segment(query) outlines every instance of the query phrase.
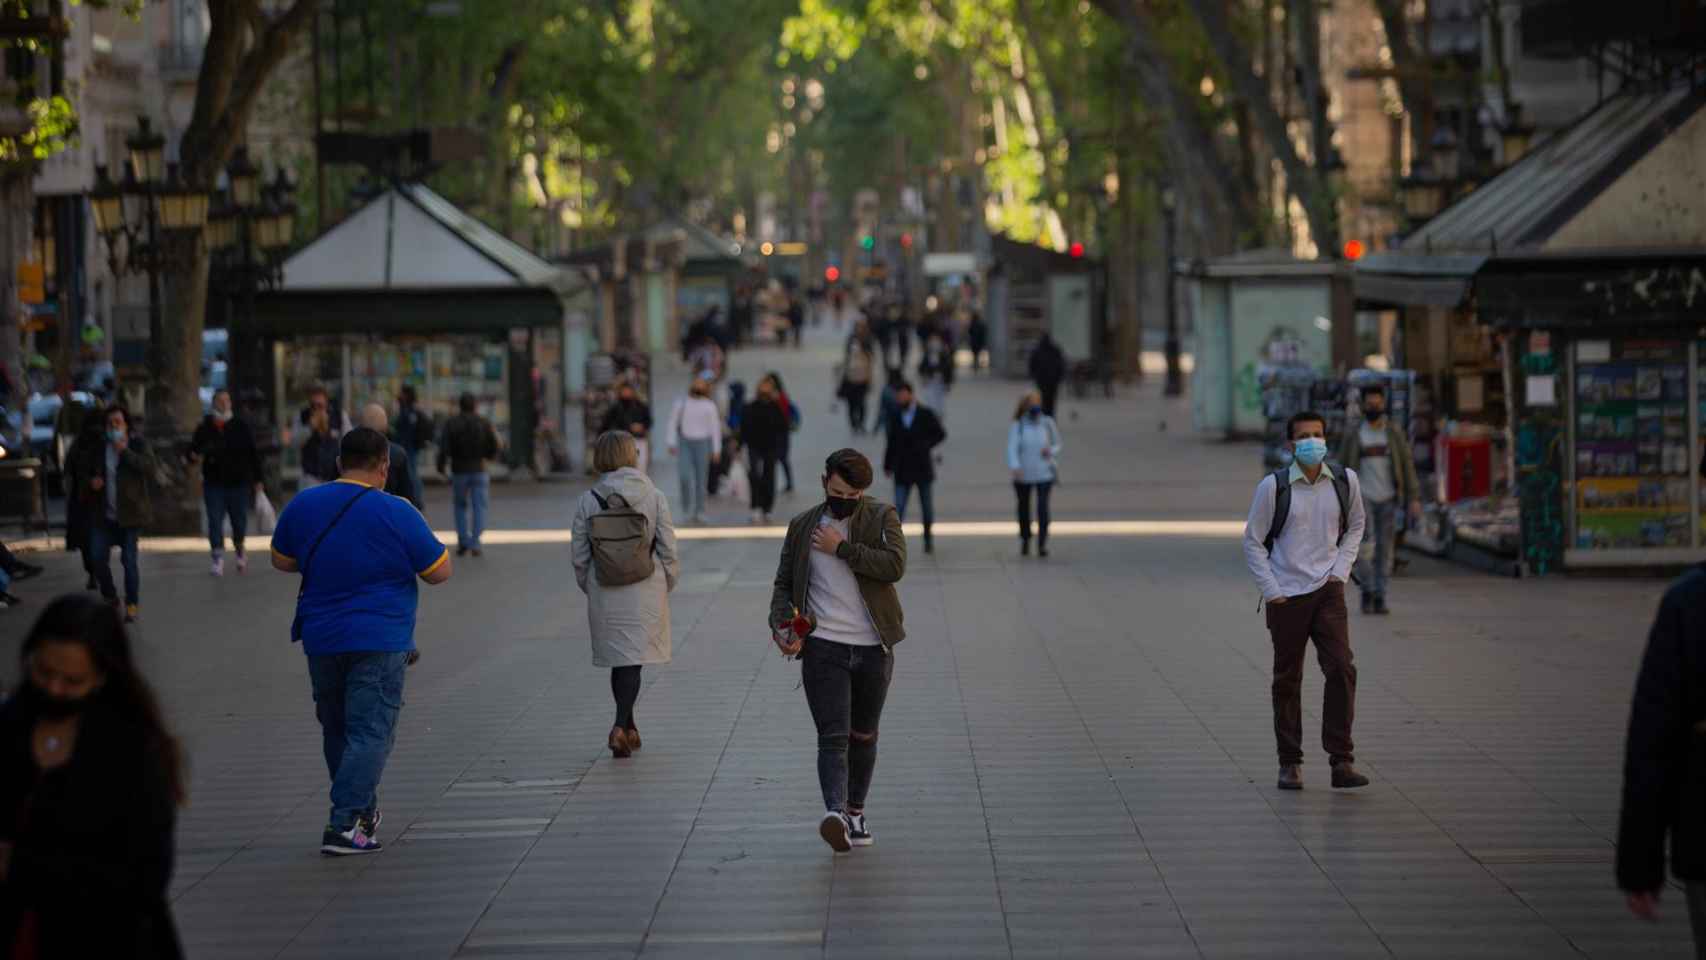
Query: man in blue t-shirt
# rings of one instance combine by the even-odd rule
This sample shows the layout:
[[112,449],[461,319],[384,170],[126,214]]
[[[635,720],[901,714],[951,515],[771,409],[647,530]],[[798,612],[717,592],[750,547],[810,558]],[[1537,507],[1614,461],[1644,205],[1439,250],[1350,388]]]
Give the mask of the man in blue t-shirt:
[[431,584],[445,583],[453,573],[449,553],[409,501],[382,492],[390,470],[390,443],[381,432],[359,427],[341,437],[338,481],[300,492],[281,514],[271,543],[274,568],[303,575],[291,637],[303,643],[331,781],[331,812],[320,850],[329,856],[379,852],[377,789],[392,744],[403,691],[405,667],[417,658],[413,636],[418,598],[417,578]]

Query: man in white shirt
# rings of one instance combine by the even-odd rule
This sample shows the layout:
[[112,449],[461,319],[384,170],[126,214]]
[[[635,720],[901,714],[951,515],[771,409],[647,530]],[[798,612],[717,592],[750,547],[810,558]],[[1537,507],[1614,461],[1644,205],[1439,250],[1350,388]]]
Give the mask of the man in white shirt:
[[1295,463],[1286,471],[1266,477],[1258,484],[1244,534],[1245,559],[1261,590],[1274,651],[1272,699],[1280,768],[1279,789],[1302,789],[1301,684],[1307,643],[1313,639],[1325,680],[1322,741],[1330,759],[1334,788],[1362,787],[1370,781],[1355,770],[1351,732],[1355,703],[1356,673],[1349,638],[1344,586],[1355,562],[1366,519],[1356,472],[1326,465],[1325,419],[1318,413],[1305,412],[1293,416],[1286,426]]

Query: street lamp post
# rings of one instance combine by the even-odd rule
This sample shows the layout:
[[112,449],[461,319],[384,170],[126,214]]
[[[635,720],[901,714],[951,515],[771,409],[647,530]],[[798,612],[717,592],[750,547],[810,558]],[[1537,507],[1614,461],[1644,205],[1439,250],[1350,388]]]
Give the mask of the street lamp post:
[[180,272],[192,264],[208,212],[208,195],[181,182],[177,164],[164,161],[165,138],[152,129],[147,116],[142,116],[136,132],[126,140],[128,155],[121,182],[111,180],[107,165],[97,165],[97,182],[89,196],[96,229],[107,246],[109,266],[114,275],[145,274],[148,279],[149,340],[147,359],[146,419],[151,436],[162,439],[173,434],[172,412],[165,396],[169,386],[168,353],[162,312],[161,275]]
[[208,221],[208,237],[217,279],[227,297],[241,302],[241,311],[228,311],[229,336],[228,379],[234,398],[240,398],[262,384],[260,344],[253,330],[256,297],[259,291],[276,289],[282,279],[283,260],[292,239],[296,207],[292,199],[296,186],[281,167],[271,183],[263,183],[245,148],[239,147],[226,169],[228,188],[219,195],[219,202]]
[[1165,345],[1166,373],[1164,395],[1171,397],[1181,396],[1183,392],[1181,364],[1181,348],[1177,315],[1175,270],[1176,194],[1171,186],[1165,186],[1161,192],[1165,244],[1166,308],[1167,325]]

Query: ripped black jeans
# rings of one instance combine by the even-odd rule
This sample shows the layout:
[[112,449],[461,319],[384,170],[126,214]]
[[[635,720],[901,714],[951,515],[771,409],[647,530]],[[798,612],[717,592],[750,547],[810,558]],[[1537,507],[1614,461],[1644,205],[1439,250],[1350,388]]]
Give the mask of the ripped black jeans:
[[803,686],[818,735],[818,772],[826,811],[863,811],[876,762],[878,725],[892,676],[893,656],[881,646],[855,646],[812,637],[806,641],[802,655]]

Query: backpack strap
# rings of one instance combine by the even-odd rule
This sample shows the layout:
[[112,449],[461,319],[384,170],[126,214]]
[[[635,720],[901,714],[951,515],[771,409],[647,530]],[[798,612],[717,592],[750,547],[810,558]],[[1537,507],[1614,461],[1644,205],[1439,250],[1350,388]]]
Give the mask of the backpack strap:
[[1330,478],[1337,498],[1340,509],[1338,538],[1336,544],[1341,546],[1348,533],[1348,519],[1350,508],[1350,497],[1348,475],[1345,468],[1341,466],[1333,471]]
[[1266,551],[1271,555],[1275,542],[1283,529],[1288,518],[1292,493],[1289,481],[1289,469],[1282,469],[1271,474],[1275,481],[1275,498],[1271,524],[1263,543]]
[[601,497],[597,494],[596,489],[589,489],[588,493],[592,495],[599,506],[601,510],[608,511],[609,505],[605,498]]

